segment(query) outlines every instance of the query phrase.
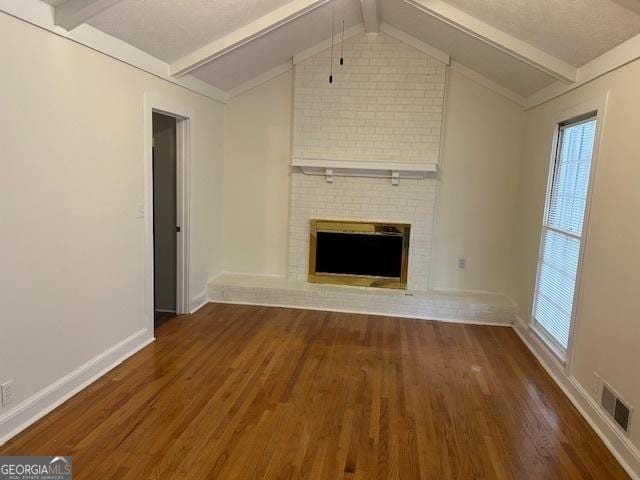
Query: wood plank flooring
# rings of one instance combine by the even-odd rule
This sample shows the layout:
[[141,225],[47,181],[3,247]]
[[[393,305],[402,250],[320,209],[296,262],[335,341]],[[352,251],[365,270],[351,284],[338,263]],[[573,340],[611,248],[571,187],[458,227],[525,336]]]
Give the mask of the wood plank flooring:
[[2,447],[0,454],[73,455],[74,479],[434,479],[621,479],[628,478],[610,453],[538,364],[511,329],[370,316],[242,306],[209,304],[194,315],[174,318],[158,327],[156,341]]

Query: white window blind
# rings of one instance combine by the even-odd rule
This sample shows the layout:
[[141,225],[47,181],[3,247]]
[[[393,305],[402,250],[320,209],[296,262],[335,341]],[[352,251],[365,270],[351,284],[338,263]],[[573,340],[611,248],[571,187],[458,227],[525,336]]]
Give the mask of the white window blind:
[[570,333],[582,235],[596,127],[595,115],[588,118],[560,125],[551,181],[547,195],[547,208],[543,227],[541,255],[539,262],[533,320],[564,352],[568,346]]

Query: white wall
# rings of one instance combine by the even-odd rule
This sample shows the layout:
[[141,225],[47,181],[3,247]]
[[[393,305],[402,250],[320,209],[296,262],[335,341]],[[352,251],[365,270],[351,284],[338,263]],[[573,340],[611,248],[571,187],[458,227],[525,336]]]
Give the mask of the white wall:
[[289,185],[289,166],[291,158],[291,136],[293,93],[293,72],[289,71],[231,100],[226,106],[225,129],[225,168],[224,199],[225,203],[224,270],[233,272],[284,275],[287,271],[287,248]]
[[[509,272],[515,198],[517,185],[518,161],[522,148],[525,116],[522,107],[502,96],[489,90],[454,70],[450,70],[445,125],[443,159],[440,166],[441,171],[437,218],[432,259],[432,288],[444,290],[472,290],[498,292],[506,292]],[[466,258],[466,269],[457,268],[459,258]]]
[[[640,75],[640,62],[637,61],[528,112],[524,153],[522,157],[516,218],[512,272],[512,296],[517,300],[519,315],[527,323],[530,318],[536,273],[541,224],[544,206],[555,115],[592,98],[601,96],[610,91],[608,108],[600,147],[592,199],[592,208],[586,238],[582,275],[582,288],[578,310],[574,355],[571,374],[587,392],[592,392],[595,370],[636,408],[640,408],[640,378],[637,367],[640,363],[640,314],[640,225],[638,214],[640,203],[640,116],[638,112],[640,93],[638,82]],[[631,428],[631,440],[640,449],[640,418],[636,415]],[[640,455],[636,459],[640,467]]]
[[[432,259],[432,282],[434,287],[449,290],[505,291],[508,278],[518,162],[524,125],[524,112],[520,106],[454,71],[450,71],[449,88],[446,112],[439,207]],[[227,106],[225,157],[225,204],[235,206],[225,210],[225,270],[235,272],[284,275],[287,270],[287,244],[289,181],[288,175],[291,152],[291,137],[292,73],[288,72],[232,100]],[[467,257],[467,268],[463,271],[456,268],[459,255]]]
[[2,166],[0,177],[0,222],[2,234],[0,294],[0,382],[14,378],[16,405],[145,327],[144,219],[136,218],[136,206],[144,200],[143,155],[143,93],[152,92],[192,109],[192,194],[191,295],[206,290],[208,278],[221,269],[223,106],[101,54],[1,13],[0,30],[5,41],[0,44],[0,61],[4,66],[0,80],[0,139]]

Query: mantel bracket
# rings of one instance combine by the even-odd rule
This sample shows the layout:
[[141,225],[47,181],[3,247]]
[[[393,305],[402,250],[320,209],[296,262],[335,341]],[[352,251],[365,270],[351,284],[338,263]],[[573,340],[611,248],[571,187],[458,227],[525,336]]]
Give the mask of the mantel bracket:
[[333,174],[333,169],[328,168],[326,169],[325,170],[325,178],[327,183],[333,183],[334,179]]

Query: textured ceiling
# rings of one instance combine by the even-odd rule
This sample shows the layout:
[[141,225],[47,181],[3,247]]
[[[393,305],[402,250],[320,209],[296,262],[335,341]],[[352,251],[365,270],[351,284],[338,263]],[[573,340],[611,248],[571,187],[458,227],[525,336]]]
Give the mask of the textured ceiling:
[[[580,66],[635,35],[640,34],[640,0],[444,0],[449,4],[556,57],[576,66]],[[288,3],[293,0],[123,0],[91,19],[91,25],[164,61],[170,63],[234,31]],[[526,97],[555,82],[554,78],[532,66],[459,30],[400,0],[377,0],[380,20],[448,54],[451,58],[518,94]],[[302,16],[238,48],[192,72],[197,77],[223,90],[230,90],[255,77],[290,60],[296,54],[330,37],[331,3]],[[346,29],[363,21],[359,0],[334,0],[338,20],[345,10]],[[51,5],[62,4],[65,0],[42,0]]]
[[[611,0],[446,0],[447,3],[505,32],[515,36],[575,66],[580,66],[586,63],[635,35],[640,34],[640,16]],[[625,0],[636,2],[640,7],[640,0]]]
[[[275,30],[192,72],[193,75],[224,90],[229,90],[245,82],[290,60],[294,55],[331,37],[332,6],[328,5],[319,8],[308,14]],[[362,22],[362,16],[359,0],[347,0],[344,5],[345,30]],[[336,11],[336,30],[341,23],[342,8]]]
[[133,45],[148,53],[167,62],[171,62],[213,41],[222,37],[288,3],[291,0],[123,0],[94,18],[89,23],[93,26]]
[[497,49],[446,24],[400,0],[385,0],[381,2],[382,10],[382,17],[386,23],[450,55],[453,59],[482,74],[486,77],[522,96],[527,96],[554,82],[554,78],[527,64]]

